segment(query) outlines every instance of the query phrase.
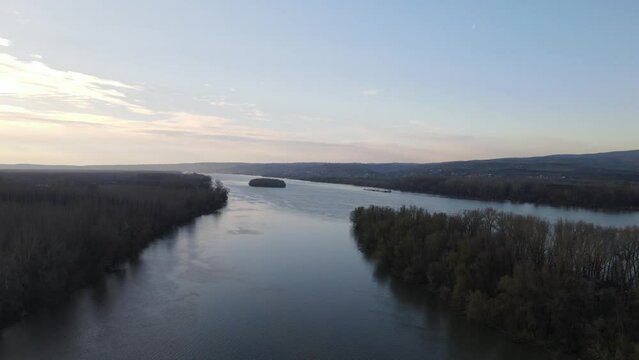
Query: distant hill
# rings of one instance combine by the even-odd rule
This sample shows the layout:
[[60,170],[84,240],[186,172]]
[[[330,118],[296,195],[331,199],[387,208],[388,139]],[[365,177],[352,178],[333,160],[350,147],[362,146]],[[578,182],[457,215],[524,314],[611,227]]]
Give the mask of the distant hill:
[[214,172],[309,179],[324,178],[389,178],[423,176],[443,176],[448,177],[469,176],[526,177],[561,179],[595,180],[639,181],[639,150],[589,154],[573,154],[520,158],[504,158],[488,160],[475,160],[420,164],[416,163],[247,163],[233,162],[225,163],[213,162],[170,164],[130,165],[56,166],[23,164],[9,165],[0,165],[0,169],[25,170],[133,170]]
[[538,157],[520,158],[509,158],[439,163],[435,164],[425,164],[419,168],[427,174],[437,174],[449,176],[453,175],[478,175],[540,177],[603,180],[628,180],[639,181],[639,149],[630,151],[623,151],[593,154],[573,155],[554,155]]

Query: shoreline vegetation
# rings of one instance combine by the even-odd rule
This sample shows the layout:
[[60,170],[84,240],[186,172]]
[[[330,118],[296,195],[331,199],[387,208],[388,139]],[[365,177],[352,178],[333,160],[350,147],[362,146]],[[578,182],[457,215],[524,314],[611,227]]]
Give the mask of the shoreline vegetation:
[[363,188],[364,191],[378,192],[385,193],[391,193],[392,191],[388,189],[370,188]]
[[413,207],[398,209],[372,206],[356,208],[351,215],[353,230],[359,249],[375,262],[377,268],[406,283],[418,285],[438,295],[471,320],[503,330],[517,340],[535,343],[586,359],[635,359],[639,354],[639,227],[607,228],[579,222],[558,221],[553,223],[535,217],[485,210],[467,211],[457,215],[434,213]]
[[249,186],[254,187],[258,187],[279,188],[284,188],[286,187],[286,183],[282,180],[273,178],[254,178],[256,179],[251,179],[249,182]]
[[619,181],[595,181],[548,179],[471,176],[454,176],[446,177],[442,176],[381,178],[348,178],[294,176],[288,175],[288,177],[313,182],[341,184],[398,191],[435,195],[461,199],[488,201],[509,201],[515,203],[526,203],[562,207],[569,207],[611,211],[639,211],[639,182]]
[[212,183],[211,178],[205,175],[152,172],[58,172],[0,171],[0,330],[38,308],[59,302],[75,290],[95,281],[121,264],[138,256],[150,242],[199,216],[217,211],[227,204],[228,192],[221,182]]
[[505,158],[485,160],[456,161],[437,163],[327,163],[323,162],[271,163],[206,162],[198,163],[132,165],[54,166],[21,164],[13,165],[0,165],[0,168],[21,169],[60,169],[184,171],[203,173],[215,173],[236,174],[352,185],[416,193],[422,193],[462,199],[489,201],[504,201],[608,211],[639,211],[639,150],[629,150],[603,153],[571,155],[555,155],[521,158]]

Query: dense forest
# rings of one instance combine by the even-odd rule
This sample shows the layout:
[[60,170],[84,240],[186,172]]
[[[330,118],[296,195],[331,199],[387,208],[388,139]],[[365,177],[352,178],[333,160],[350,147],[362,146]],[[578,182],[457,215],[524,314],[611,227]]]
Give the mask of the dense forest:
[[535,342],[589,359],[639,359],[639,226],[620,229],[598,227],[590,224],[561,221],[552,224],[539,218],[485,210],[468,211],[458,215],[434,214],[413,207],[398,209],[371,206],[354,210],[351,215],[354,235],[361,251],[376,262],[378,268],[405,282],[422,285],[427,290],[434,292],[460,310],[470,319],[508,332],[519,340]]
[[0,327],[16,320],[40,306],[56,302],[74,290],[96,279],[119,264],[137,255],[149,242],[200,215],[215,212],[227,203],[227,191],[219,181],[213,184],[210,177],[196,174],[113,172],[0,172]]
[[615,181],[581,181],[558,179],[481,176],[451,176],[447,177],[441,176],[382,178],[306,178],[306,180],[334,183],[339,183],[412,192],[433,194],[459,198],[473,199],[491,201],[510,201],[520,203],[544,204],[555,206],[578,207],[595,209],[618,210],[639,210],[639,182]]

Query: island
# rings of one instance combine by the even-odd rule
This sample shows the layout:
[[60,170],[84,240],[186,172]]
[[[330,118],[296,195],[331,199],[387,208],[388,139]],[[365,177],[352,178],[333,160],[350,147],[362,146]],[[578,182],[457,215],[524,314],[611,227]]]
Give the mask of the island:
[[390,193],[393,192],[389,189],[370,188],[369,188],[365,188],[362,190],[376,192],[386,193]]
[[283,180],[270,178],[256,178],[249,181],[249,186],[254,187],[259,187],[280,188],[285,188],[286,184]]

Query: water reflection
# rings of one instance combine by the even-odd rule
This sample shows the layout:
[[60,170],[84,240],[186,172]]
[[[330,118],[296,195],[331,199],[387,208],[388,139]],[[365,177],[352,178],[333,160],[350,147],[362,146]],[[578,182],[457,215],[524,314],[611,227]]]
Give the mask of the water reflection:
[[[392,318],[402,327],[412,327],[422,335],[422,341],[426,344],[434,342],[439,342],[443,344],[443,350],[437,358],[452,359],[485,359],[494,360],[503,359],[505,354],[509,354],[518,359],[530,359],[559,358],[557,354],[551,354],[540,348],[529,344],[518,344],[496,330],[472,323],[465,319],[463,315],[456,312],[441,300],[438,296],[419,286],[405,284],[392,276],[388,268],[381,263],[377,263],[369,256],[362,254],[363,259],[373,267],[373,277],[377,283],[389,289],[393,296],[395,304]],[[410,314],[417,311],[423,313],[423,317],[419,320],[412,318]],[[574,359],[562,354],[561,359]],[[401,316],[407,312],[410,316]]]

